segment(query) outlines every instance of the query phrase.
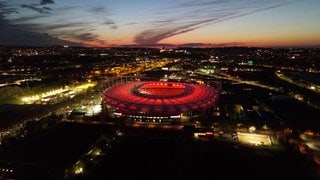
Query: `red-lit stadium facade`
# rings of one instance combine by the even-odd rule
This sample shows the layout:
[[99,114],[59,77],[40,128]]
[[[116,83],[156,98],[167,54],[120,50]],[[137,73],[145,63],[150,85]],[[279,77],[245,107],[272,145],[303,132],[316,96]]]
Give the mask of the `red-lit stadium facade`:
[[159,81],[145,79],[143,80],[132,77],[122,77],[118,78],[109,79],[101,90],[104,107],[110,114],[123,117],[128,121],[147,122],[166,124],[171,123],[179,123],[182,114],[189,113],[193,111],[203,111],[213,106],[218,101],[221,85],[219,82],[210,82],[215,86],[201,85],[190,83]]

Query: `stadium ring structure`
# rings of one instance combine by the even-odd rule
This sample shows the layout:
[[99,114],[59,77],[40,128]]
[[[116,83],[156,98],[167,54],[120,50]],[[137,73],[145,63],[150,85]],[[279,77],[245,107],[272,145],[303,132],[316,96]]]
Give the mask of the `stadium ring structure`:
[[197,111],[203,111],[213,106],[218,100],[221,88],[221,83],[214,81],[209,83],[212,85],[201,85],[193,83],[188,83],[164,81],[155,80],[151,78],[142,77],[117,77],[113,78],[110,78],[106,80],[101,88],[102,103],[105,110],[112,116],[125,117],[126,121],[137,122],[149,122],[165,124],[179,123],[182,114]]

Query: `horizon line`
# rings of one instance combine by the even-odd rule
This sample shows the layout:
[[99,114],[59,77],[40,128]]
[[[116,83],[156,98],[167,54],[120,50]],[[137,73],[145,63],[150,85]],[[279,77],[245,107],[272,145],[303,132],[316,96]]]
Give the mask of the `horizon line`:
[[70,45],[66,43],[66,44],[47,45],[41,46],[42,45],[37,46],[33,45],[0,45],[0,47],[31,47],[38,48],[59,47],[59,46],[64,47],[85,48],[144,48],[163,49],[167,49],[188,48],[202,49],[211,48],[233,48],[237,47],[242,48],[320,48],[320,45],[304,45],[298,46],[300,45],[296,45],[288,46],[290,45],[276,46],[255,46],[235,45],[220,45],[210,44],[192,43],[175,45],[173,44],[154,44],[144,45],[134,44],[114,45],[106,46],[102,46],[82,45],[84,46],[78,45]]

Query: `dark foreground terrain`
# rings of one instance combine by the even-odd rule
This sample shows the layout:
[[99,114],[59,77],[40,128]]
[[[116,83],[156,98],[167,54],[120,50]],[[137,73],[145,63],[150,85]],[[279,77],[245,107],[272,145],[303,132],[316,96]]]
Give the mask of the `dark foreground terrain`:
[[62,123],[47,132],[18,145],[11,151],[2,151],[0,165],[2,167],[10,167],[15,171],[7,176],[1,176],[11,179],[132,179],[142,180],[183,179],[294,179],[319,179],[315,175],[317,171],[315,164],[310,160],[300,154],[295,149],[277,148],[265,148],[243,145],[236,142],[231,142],[215,137],[204,140],[196,140],[184,135],[181,131],[170,131],[134,129],[123,131],[123,135],[118,137],[110,148],[102,150],[104,155],[99,157],[97,163],[86,164],[82,173],[77,175],[65,176],[65,170],[71,167],[90,149],[90,146],[96,142],[102,134],[112,134],[113,129],[105,125],[101,125],[70,123]]
[[88,174],[83,174],[79,179],[135,179],[139,180],[144,179],[152,180],[175,179],[252,179],[318,179],[315,175],[316,170],[313,162],[307,160],[299,154],[294,151],[281,149],[282,150],[268,150],[251,146],[241,145],[237,143],[223,141],[225,140],[214,139],[203,141],[197,141],[181,136],[156,135],[152,133],[139,133],[137,134],[131,133],[126,135],[120,139],[119,143],[114,146],[103,161],[97,167]]

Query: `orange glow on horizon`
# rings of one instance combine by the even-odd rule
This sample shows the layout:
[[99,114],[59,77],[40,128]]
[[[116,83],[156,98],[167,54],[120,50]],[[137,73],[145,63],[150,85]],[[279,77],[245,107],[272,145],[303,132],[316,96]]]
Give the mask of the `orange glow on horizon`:
[[297,47],[320,46],[320,38],[315,34],[301,33],[297,32],[285,33],[274,33],[270,34],[258,33],[250,35],[250,33],[246,32],[235,32],[232,34],[216,36],[213,32],[211,35],[205,34],[190,33],[179,35],[165,39],[153,45],[143,45],[135,44],[132,38],[123,39],[118,41],[117,43],[113,43],[106,37],[104,37],[104,41],[100,42],[94,41],[93,42],[77,41],[73,39],[63,39],[65,40],[75,42],[83,45],[87,47],[118,47],[129,46],[140,47],[161,48],[163,44],[167,44],[171,47],[176,47],[187,44],[188,45],[195,44],[195,46],[200,48],[213,47],[225,47],[236,46],[259,47]]

